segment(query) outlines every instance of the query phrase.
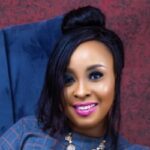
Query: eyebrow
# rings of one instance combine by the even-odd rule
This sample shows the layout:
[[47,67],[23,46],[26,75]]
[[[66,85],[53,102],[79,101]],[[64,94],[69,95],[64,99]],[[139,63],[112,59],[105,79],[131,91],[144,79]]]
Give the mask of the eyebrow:
[[[106,68],[106,66],[101,64],[94,64],[96,65],[92,65],[87,68],[87,71],[89,71],[99,67]],[[71,68],[67,68],[67,72],[70,72],[71,74],[72,70]]]
[[87,69],[88,71],[94,69],[98,67],[102,67],[106,68],[107,67],[101,64],[94,64],[96,65],[89,66]]

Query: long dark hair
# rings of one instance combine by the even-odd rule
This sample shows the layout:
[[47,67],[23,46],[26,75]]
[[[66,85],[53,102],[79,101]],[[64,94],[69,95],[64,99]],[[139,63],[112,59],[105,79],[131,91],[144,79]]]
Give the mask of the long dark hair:
[[38,120],[43,126],[43,130],[49,130],[52,137],[56,132],[61,134],[67,124],[67,118],[64,113],[63,107],[62,106],[62,102],[64,98],[64,74],[68,65],[68,63],[72,54],[77,47],[79,45],[84,42],[94,40],[104,43],[109,49],[113,57],[114,65],[114,70],[116,78],[115,83],[115,93],[114,102],[112,108],[109,113],[109,116],[107,124],[109,134],[112,138],[114,146],[117,142],[118,133],[116,129],[119,129],[120,117],[120,89],[121,75],[124,64],[123,44],[119,37],[112,31],[105,27],[105,17],[103,13],[99,9],[89,6],[80,8],[71,11],[65,15],[63,20],[62,27],[63,36],[56,45],[56,46],[51,55],[49,59],[45,80],[44,86],[41,95],[39,103],[38,114]]

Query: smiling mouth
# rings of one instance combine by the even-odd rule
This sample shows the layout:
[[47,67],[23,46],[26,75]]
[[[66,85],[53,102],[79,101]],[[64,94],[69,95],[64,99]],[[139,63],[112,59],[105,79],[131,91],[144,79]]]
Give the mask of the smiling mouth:
[[96,109],[96,106],[99,104],[95,103],[90,103],[92,104],[82,104],[74,105],[75,112],[80,116],[84,117],[88,116],[93,113]]

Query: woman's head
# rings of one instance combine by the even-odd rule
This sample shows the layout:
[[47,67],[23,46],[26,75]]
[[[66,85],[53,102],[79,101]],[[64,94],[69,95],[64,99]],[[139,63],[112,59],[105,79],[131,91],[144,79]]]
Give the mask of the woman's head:
[[91,40],[80,44],[75,50],[71,56],[64,78],[65,85],[64,88],[64,101],[63,105],[64,109],[64,112],[68,119],[70,126],[73,130],[83,134],[91,136],[98,137],[104,134],[106,128],[107,120],[108,113],[112,106],[114,100],[115,88],[115,78],[113,58],[112,55],[106,46],[102,43],[95,40]]
[[[72,126],[71,122],[72,123],[78,126],[79,124],[71,120],[70,111],[65,110],[67,105],[65,100],[69,100],[67,102],[71,100],[67,98],[71,95],[66,89],[70,89],[73,85],[65,85],[72,80],[68,74],[69,67],[72,66],[75,73],[70,74],[76,76],[75,80],[75,84],[82,80],[85,73],[85,79],[89,77],[90,74],[86,73],[88,66],[88,61],[83,62],[83,53],[82,49],[84,49],[84,55],[87,52],[91,57],[92,62],[98,58],[99,62],[95,62],[96,64],[102,62],[108,62],[104,65],[107,65],[112,69],[108,70],[112,73],[108,73],[108,80],[105,86],[108,86],[112,89],[108,95],[110,100],[108,103],[109,106],[103,116],[101,120],[105,120],[106,125],[110,133],[113,132],[114,127],[118,122],[119,113],[120,93],[120,86],[121,74],[124,63],[123,52],[123,46],[121,41],[117,35],[113,31],[109,30],[105,27],[105,18],[99,9],[88,6],[74,10],[65,15],[62,25],[63,36],[57,44],[50,57],[48,65],[44,87],[41,96],[39,111],[39,115],[38,117],[44,125],[44,129],[52,129],[54,132],[63,130],[66,124]],[[81,68],[85,68],[80,72],[80,64],[78,67],[74,64],[77,60],[79,65],[81,61]],[[104,77],[105,73],[101,71],[96,71],[98,72]],[[91,84],[97,84],[90,81],[90,86],[86,86],[91,88]],[[105,89],[101,88],[99,93]],[[80,53],[81,57],[75,54]],[[87,47],[87,50],[85,50],[84,46]],[[76,113],[80,113],[78,109]],[[76,57],[76,61],[72,61],[75,59]],[[90,51],[88,47],[92,50]],[[94,99],[93,97],[90,101]]]

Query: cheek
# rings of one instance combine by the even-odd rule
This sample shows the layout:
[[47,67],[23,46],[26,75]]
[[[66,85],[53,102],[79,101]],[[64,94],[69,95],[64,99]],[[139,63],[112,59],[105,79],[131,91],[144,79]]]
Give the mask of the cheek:
[[63,101],[64,105],[65,106],[66,106],[70,104],[70,102],[72,99],[71,94],[72,96],[72,90],[69,88],[65,88],[64,91],[64,103]]
[[64,97],[66,101],[67,101],[71,99],[72,99],[73,94],[76,87],[74,86],[76,85],[71,85],[73,86],[66,87],[64,90]]
[[94,91],[96,91],[97,95],[99,95],[99,97],[103,100],[109,101],[113,101],[114,100],[115,92],[115,83],[113,82],[101,82],[101,83],[94,87],[95,88]]
[[114,101],[115,91],[115,84],[111,83],[109,84],[99,84],[99,85],[95,90],[97,89],[97,97],[101,105],[100,106],[100,110],[101,114],[105,116],[109,111],[110,110],[112,106]]
[[107,85],[102,85],[101,90],[102,88],[102,93],[103,91],[104,95],[113,95],[114,91],[114,86],[110,85],[111,86]]
[[71,92],[70,91],[68,88],[65,88],[64,93],[64,101],[68,101],[68,100],[70,96],[69,96]]

